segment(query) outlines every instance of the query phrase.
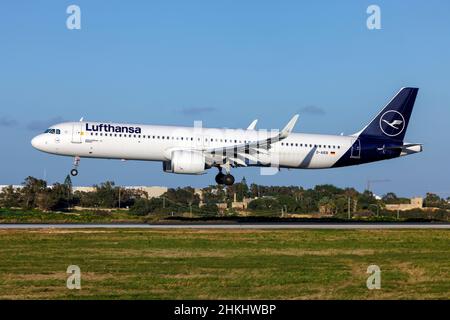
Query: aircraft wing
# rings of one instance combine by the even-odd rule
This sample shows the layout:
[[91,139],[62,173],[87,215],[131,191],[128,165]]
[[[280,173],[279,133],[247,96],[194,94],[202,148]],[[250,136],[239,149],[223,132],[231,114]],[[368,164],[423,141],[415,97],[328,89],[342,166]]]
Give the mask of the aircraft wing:
[[208,149],[204,150],[206,157],[211,161],[209,162],[229,163],[234,166],[247,166],[246,161],[247,159],[255,162],[267,162],[270,160],[268,156],[268,151],[273,143],[280,141],[288,137],[292,131],[298,119],[298,114],[296,114],[280,132],[267,132],[268,137],[255,141],[249,141],[246,143]]

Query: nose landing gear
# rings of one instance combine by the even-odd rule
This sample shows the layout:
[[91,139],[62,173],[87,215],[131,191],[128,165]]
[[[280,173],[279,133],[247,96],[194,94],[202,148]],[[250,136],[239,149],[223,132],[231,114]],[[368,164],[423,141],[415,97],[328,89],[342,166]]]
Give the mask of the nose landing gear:
[[219,173],[216,175],[215,179],[216,183],[220,185],[224,184],[225,185],[230,186],[234,184],[235,180],[234,176],[232,176],[229,172],[229,167],[228,170],[225,166],[226,174],[223,174],[222,171],[222,167],[219,166],[218,169],[219,169]]
[[70,173],[72,176],[76,176],[78,175],[78,171],[77,169],[79,165],[80,161],[80,157],[76,156],[74,160],[74,167],[70,172]]

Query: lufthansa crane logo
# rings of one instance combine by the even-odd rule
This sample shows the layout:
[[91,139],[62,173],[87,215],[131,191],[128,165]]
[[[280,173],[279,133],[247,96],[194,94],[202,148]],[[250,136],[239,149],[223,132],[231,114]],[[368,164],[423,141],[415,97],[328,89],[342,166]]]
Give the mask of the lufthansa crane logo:
[[384,134],[388,135],[386,136],[394,137],[402,133],[405,127],[405,120],[403,116],[400,112],[393,110],[389,110],[384,113],[380,118],[380,122],[379,124],[380,128]]

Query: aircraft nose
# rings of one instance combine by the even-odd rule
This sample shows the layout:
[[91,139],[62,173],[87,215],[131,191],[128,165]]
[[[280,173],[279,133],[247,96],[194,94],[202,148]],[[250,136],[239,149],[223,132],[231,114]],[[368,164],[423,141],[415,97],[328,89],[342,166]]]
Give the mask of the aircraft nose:
[[35,136],[31,141],[31,144],[35,149],[42,150],[44,143],[42,135],[37,135],[39,136]]

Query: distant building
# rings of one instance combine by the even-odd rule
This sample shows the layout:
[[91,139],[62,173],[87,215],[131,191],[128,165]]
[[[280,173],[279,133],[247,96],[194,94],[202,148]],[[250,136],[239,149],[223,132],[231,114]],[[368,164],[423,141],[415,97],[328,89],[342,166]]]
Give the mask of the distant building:
[[[149,198],[159,197],[165,193],[168,189],[167,187],[157,186],[121,186],[122,189],[133,190],[138,190],[143,191],[147,193]],[[95,191],[95,187],[91,186],[73,186],[72,189],[75,193],[75,191],[84,192],[93,192]],[[10,186],[8,185],[0,185],[0,192],[1,192],[6,188]],[[13,188],[16,190],[23,188],[23,186],[21,185],[13,185]],[[200,193],[201,195],[201,189],[196,189],[196,193]],[[49,187],[52,188],[51,184]]]
[[421,197],[415,197],[410,199],[410,203],[408,204],[386,204],[386,206],[385,206],[387,210],[396,211],[403,211],[415,209],[423,209],[423,198]]
[[[241,210],[245,210],[248,208],[248,204],[253,200],[245,197],[241,200],[243,201],[237,201],[237,196],[235,192],[233,201],[231,203],[231,208],[234,209]],[[226,203],[216,203],[217,207],[222,211],[228,208],[228,203],[224,202]]]
[[[9,187],[11,185],[0,185],[0,192],[1,192],[5,189]],[[13,189],[17,190],[23,188],[23,186],[21,185],[12,185]]]
[[[148,194],[148,198],[152,198],[159,197],[165,193],[168,189],[167,187],[155,186],[121,186],[121,189],[132,190],[139,190],[147,193]],[[75,191],[84,192],[94,192],[95,188],[94,187],[84,186],[75,186],[72,188],[75,193]]]
[[152,198],[156,198],[162,196],[166,191],[167,193],[168,189],[167,187],[157,186],[124,186],[123,189],[134,190],[139,190],[147,193],[149,199]]
[[228,204],[226,203],[216,203],[216,204],[218,208],[218,209],[222,211],[227,209],[228,208]]
[[73,192],[77,191],[82,192],[94,192],[95,190],[95,188],[94,187],[80,186],[73,186],[72,188]]

